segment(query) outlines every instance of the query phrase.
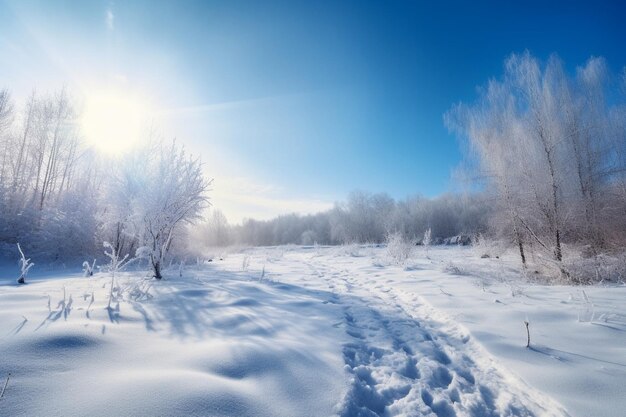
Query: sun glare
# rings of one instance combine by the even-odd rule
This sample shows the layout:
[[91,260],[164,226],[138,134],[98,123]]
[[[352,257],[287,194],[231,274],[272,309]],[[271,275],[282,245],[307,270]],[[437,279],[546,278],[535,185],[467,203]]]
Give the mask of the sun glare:
[[139,98],[121,93],[112,93],[108,92],[91,95],[87,97],[81,124],[85,139],[98,150],[110,154],[120,154],[128,151],[138,144],[146,134],[145,130],[149,119],[149,106]]

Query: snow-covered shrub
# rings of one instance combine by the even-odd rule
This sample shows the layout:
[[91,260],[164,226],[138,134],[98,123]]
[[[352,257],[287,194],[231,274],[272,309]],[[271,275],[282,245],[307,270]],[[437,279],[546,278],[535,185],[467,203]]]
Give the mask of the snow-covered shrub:
[[431,245],[432,243],[432,235],[431,228],[428,228],[424,233],[423,239],[422,240],[422,244],[427,247]]
[[242,260],[242,271],[244,271],[244,272],[248,270],[250,263],[250,255],[246,254],[244,254]]
[[82,265],[83,267],[83,273],[85,277],[88,277],[93,276],[93,272],[95,267],[96,261],[96,259],[94,259],[91,265],[88,261],[84,261]]
[[362,257],[361,251],[361,247],[359,244],[355,243],[351,243],[349,244],[345,244],[339,247],[335,254],[338,256]]
[[386,250],[387,256],[391,262],[397,265],[403,265],[412,255],[416,245],[415,241],[407,239],[399,232],[395,232],[387,234],[387,246]]
[[467,275],[467,271],[463,269],[463,268],[451,261],[450,261],[445,264],[443,269],[445,273],[449,273],[455,275]]
[[321,245],[319,243],[315,242],[314,241],[313,248],[314,257],[318,257],[323,255],[323,249]]
[[362,256],[369,257],[375,257],[378,252],[377,251],[378,248],[386,248],[386,244],[367,244],[369,245],[364,245],[363,249]]
[[20,276],[17,281],[20,284],[24,284],[26,276],[31,267],[35,264],[31,262],[30,263],[30,258],[27,259],[24,254],[21,248],[19,243],[18,242],[17,246],[21,257],[19,262],[20,264]]
[[484,235],[478,233],[474,238],[472,244],[472,248],[474,253],[478,256],[484,259],[487,258],[491,258],[493,254],[489,253],[489,252]]
[[383,268],[387,266],[388,266],[388,262],[386,262],[383,260],[379,258],[374,258],[372,261],[372,266],[379,268]]
[[428,228],[424,233],[424,235],[422,240],[422,244],[425,248],[426,252],[427,259],[428,257],[428,253],[430,245],[431,247],[432,241],[432,235],[431,228]]
[[475,255],[481,258],[485,259],[494,258],[498,258],[503,255],[504,251],[508,249],[511,245],[506,242],[499,241],[492,238],[488,238],[482,234],[478,234],[473,236],[471,245],[472,251]]
[[116,274],[124,268],[131,260],[128,260],[129,254],[127,254],[121,258],[118,252],[115,247],[108,242],[102,242],[105,249],[104,254],[110,259],[109,264],[105,265],[105,269],[111,274],[111,281],[109,299],[108,308],[110,308],[114,290],[115,286],[115,280]]
[[272,249],[268,249],[266,257],[266,260],[270,262],[276,262],[280,260],[284,257],[284,247],[277,247]]
[[104,253],[109,260],[108,264],[104,266],[107,271],[113,276],[115,276],[117,272],[121,271],[131,260],[128,260],[129,254],[125,254],[122,258],[114,246],[108,242],[104,241],[103,245],[105,249]]
[[564,267],[568,271],[571,281],[576,284],[586,284],[608,282],[618,283],[624,281],[626,277],[626,253],[619,253],[615,254],[601,254],[589,257],[577,256],[568,257],[564,263]]

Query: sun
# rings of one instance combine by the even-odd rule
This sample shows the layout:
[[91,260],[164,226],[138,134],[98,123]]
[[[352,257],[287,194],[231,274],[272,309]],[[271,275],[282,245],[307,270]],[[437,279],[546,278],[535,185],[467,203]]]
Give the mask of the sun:
[[86,98],[81,123],[82,131],[87,142],[100,151],[109,154],[121,154],[127,152],[140,143],[142,139],[146,134],[146,128],[150,118],[150,108],[146,101],[139,97],[121,92],[114,92],[109,91],[89,94]]

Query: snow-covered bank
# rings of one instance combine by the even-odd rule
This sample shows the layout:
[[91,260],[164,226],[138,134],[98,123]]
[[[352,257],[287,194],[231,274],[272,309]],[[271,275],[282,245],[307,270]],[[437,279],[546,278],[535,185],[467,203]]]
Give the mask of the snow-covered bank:
[[[618,392],[626,381],[624,287],[584,289],[589,302],[580,302],[581,289],[570,287],[549,287],[511,284],[514,264],[498,259],[482,259],[470,250],[459,248],[429,249],[429,260],[421,249],[404,268],[384,261],[385,248],[293,248],[261,248],[229,255],[223,260],[184,269],[182,279],[173,272],[164,282],[144,281],[140,273],[123,273],[119,286],[143,281],[143,286],[129,285],[125,300],[106,310],[110,278],[102,273],[88,279],[72,273],[41,276],[26,286],[0,285],[0,380],[12,373],[0,406],[0,415],[15,416],[39,415],[148,416],[206,415],[219,416],[544,416],[548,415],[618,416],[626,401]],[[529,319],[533,349],[525,349],[524,319]]]

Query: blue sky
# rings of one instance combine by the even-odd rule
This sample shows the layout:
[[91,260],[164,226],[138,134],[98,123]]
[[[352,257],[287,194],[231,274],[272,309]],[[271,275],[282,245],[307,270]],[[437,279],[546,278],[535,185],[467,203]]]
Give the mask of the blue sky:
[[626,8],[617,1],[516,2],[328,1],[208,1],[194,2],[116,1],[10,1],[0,3],[0,87],[9,87],[18,100],[34,88],[46,91],[66,84],[80,96],[109,89],[141,97],[151,103],[152,117],[166,136],[175,136],[204,157],[208,174],[215,178],[214,204],[235,222],[244,217],[265,218],[288,211],[312,212],[327,207],[354,189],[389,192],[394,198],[419,193],[432,197],[451,189],[450,174],[462,158],[457,141],[443,126],[442,115],[454,102],[473,99],[477,86],[500,74],[505,56],[528,49],[542,59],[556,51],[571,69],[591,56],[604,56],[616,72],[626,64]]

